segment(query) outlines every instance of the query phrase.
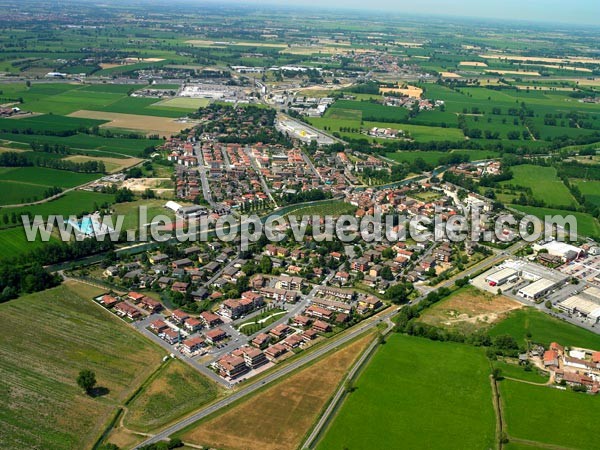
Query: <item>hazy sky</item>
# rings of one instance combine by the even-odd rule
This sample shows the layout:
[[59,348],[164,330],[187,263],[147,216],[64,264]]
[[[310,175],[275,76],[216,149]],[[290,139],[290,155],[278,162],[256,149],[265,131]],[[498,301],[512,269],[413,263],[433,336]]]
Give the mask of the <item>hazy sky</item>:
[[600,0],[453,0],[308,0],[225,0],[226,2],[237,3],[275,4],[284,6],[295,6],[337,7],[352,8],[390,10],[400,14],[404,12],[412,14],[427,14],[506,19],[521,19],[535,21],[547,21],[591,24],[600,26]]

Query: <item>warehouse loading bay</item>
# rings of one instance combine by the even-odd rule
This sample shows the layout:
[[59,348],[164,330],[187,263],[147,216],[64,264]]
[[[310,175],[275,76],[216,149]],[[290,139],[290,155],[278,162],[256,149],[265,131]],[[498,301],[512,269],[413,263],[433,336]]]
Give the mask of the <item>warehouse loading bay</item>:
[[[582,279],[576,284],[572,284],[570,276],[557,270],[551,269],[528,261],[518,260],[506,260],[501,264],[487,271],[471,280],[471,284],[479,289],[495,294],[499,292],[528,306],[532,306],[546,313],[563,319],[595,332],[600,332],[600,289]],[[546,306],[549,300],[552,305],[551,309]]]

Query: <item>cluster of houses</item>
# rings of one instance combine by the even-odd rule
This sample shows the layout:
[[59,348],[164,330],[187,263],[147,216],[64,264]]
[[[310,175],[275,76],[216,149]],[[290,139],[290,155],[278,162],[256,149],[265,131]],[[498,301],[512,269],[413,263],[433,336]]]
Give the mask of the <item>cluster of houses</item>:
[[286,149],[281,146],[266,146],[261,144],[257,144],[251,147],[250,153],[255,162],[263,178],[273,193],[289,193],[294,194],[300,191],[304,191],[322,187],[322,182],[317,174],[306,161],[301,149],[296,148],[290,149]]
[[[227,333],[222,329],[218,327],[224,322],[219,316],[209,311],[205,311],[199,314],[198,317],[192,317],[187,313],[178,309],[173,311],[168,318],[161,319],[157,319],[150,323],[148,329],[170,345],[180,345],[181,350],[188,355],[193,355],[210,345],[216,345],[220,342],[228,338]],[[202,330],[204,330],[202,334],[198,333]]]
[[373,137],[387,139],[393,139],[405,136],[405,134],[403,130],[389,128],[373,127],[368,131],[368,135]]
[[548,349],[543,352],[542,361],[544,368],[554,373],[555,382],[559,383],[563,382],[568,385],[573,387],[578,386],[584,387],[589,393],[596,394],[600,391],[600,352],[584,349],[573,348],[569,350],[554,341]]
[[444,105],[444,100],[439,100],[421,99],[413,97],[407,96],[398,97],[388,96],[383,97],[383,104],[386,106],[398,107],[402,107],[408,109],[412,109],[418,107],[418,111],[429,111]]
[[159,312],[163,309],[162,303],[150,297],[140,293],[132,291],[125,295],[118,295],[114,293],[108,293],[94,299],[96,302],[113,312],[120,317],[134,321],[147,315]]

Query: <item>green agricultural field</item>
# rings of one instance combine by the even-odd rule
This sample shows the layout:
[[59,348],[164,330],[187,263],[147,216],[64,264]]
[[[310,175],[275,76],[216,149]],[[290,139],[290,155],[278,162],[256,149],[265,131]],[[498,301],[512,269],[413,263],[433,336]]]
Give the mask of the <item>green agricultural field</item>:
[[[510,380],[504,380],[499,383],[500,393],[507,434],[511,437],[541,443],[540,447],[549,448],[557,448],[550,445],[573,449],[586,449],[597,448],[596,425],[600,419],[600,410],[598,397],[567,391],[563,391],[543,386],[536,386]],[[561,415],[559,421],[550,426],[552,419],[548,414],[549,407],[559,408],[566,413]]]
[[555,167],[545,167],[526,164],[512,167],[510,168],[513,173],[513,179],[501,183],[505,185],[521,186],[531,189],[533,197],[538,200],[542,200],[549,204],[556,205],[576,205],[576,201],[567,188],[557,176]]
[[[502,335],[510,335],[517,339],[519,343],[525,345],[528,338],[533,342],[539,343],[547,347],[552,342],[557,342],[565,346],[574,346],[593,349],[600,349],[600,335],[596,334],[543,313],[532,308],[524,308],[510,313],[508,317],[494,326],[489,330],[489,334],[493,336]],[[532,334],[530,338],[526,337],[528,333]]]
[[149,431],[163,426],[178,418],[183,416],[216,398],[218,390],[216,385],[188,365],[178,360],[169,360],[152,379],[134,398],[132,402],[128,404],[128,411],[125,417],[124,423],[126,427],[141,431]]
[[404,108],[387,106],[369,101],[338,100],[328,110],[329,114],[335,114],[337,109],[348,110],[354,110],[362,113],[362,120],[369,121],[380,121],[401,122],[408,118],[408,111]]
[[431,151],[400,151],[392,153],[386,153],[384,156],[397,162],[414,162],[416,159],[421,158],[429,164],[438,165],[441,158],[446,158],[452,155],[468,155],[471,161],[498,158],[499,154],[491,150],[452,150],[451,152]]
[[21,132],[29,130],[41,133],[48,131],[55,132],[60,132],[75,131],[83,129],[88,129],[95,126],[99,126],[107,122],[106,121],[90,119],[70,117],[46,114],[44,115],[29,117],[17,120],[15,119],[0,119],[0,131],[5,132]]
[[573,183],[579,188],[580,192],[584,195],[585,199],[595,205],[600,206],[600,181],[574,180],[570,182]]
[[28,212],[45,216],[52,214],[67,216],[73,214],[79,214],[84,211],[92,212],[105,203],[109,204],[114,201],[114,195],[80,190],[76,190],[67,193],[55,200],[39,204],[16,208],[4,208],[0,209],[0,213],[10,213],[14,212],[19,215]]
[[[158,367],[164,352],[113,315],[91,301],[91,297],[102,293],[98,289],[78,283],[68,282],[62,286],[20,298],[0,305],[0,321],[10,325],[11,331],[0,336],[0,376],[2,383],[0,394],[0,447],[5,449],[30,448],[57,449],[90,448],[123,401]],[[95,372],[100,395],[94,398],[85,395],[75,382],[81,369],[89,369]]]
[[21,167],[17,168],[11,168],[0,173],[0,189],[2,189],[3,194],[0,200],[0,205],[8,205],[24,203],[41,200],[44,198],[44,192],[52,187],[57,187],[68,188],[84,184],[99,177],[99,174],[92,174],[80,173],[37,167]]
[[210,104],[210,100],[205,98],[188,98],[180,97],[161,101],[153,105],[156,107],[181,108],[187,110],[196,110],[200,108],[204,108]]
[[392,448],[402,443],[402,447],[414,449],[472,449],[495,448],[495,419],[489,375],[490,369],[483,350],[460,344],[436,342],[424,339],[395,334],[377,352],[355,384],[356,389],[344,402],[317,449],[353,449]]
[[600,237],[600,225],[596,219],[589,214],[557,209],[535,207],[516,205],[511,205],[511,207],[524,213],[532,215],[543,221],[546,216],[563,215],[561,216],[573,215],[577,221],[577,231],[579,235],[591,237]]
[[[68,137],[4,133],[0,133],[0,139],[7,141],[26,144],[34,143],[47,143],[52,145],[56,144],[65,145],[69,147],[73,153],[77,153],[78,149],[93,156],[97,152],[99,156],[117,156],[121,155],[132,156],[141,156],[146,148],[154,146],[161,145],[162,141],[142,138],[137,139],[115,138],[110,138],[93,135],[83,134],[78,134]],[[24,145],[25,149],[29,145]],[[90,152],[94,149],[96,152]]]
[[27,241],[27,239],[24,230],[21,226],[5,229],[0,229],[0,248],[2,248],[2,252],[0,259],[11,259],[28,252],[43,246],[45,244],[39,239],[32,242]]

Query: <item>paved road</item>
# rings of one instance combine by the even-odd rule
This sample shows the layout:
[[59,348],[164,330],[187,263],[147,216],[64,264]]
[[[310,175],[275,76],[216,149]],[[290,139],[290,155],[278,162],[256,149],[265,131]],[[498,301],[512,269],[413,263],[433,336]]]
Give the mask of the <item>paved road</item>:
[[[229,405],[233,402],[246,396],[266,385],[271,383],[329,352],[339,348],[365,331],[373,329],[382,321],[390,322],[401,308],[390,308],[384,313],[360,323],[323,345],[313,352],[302,355],[288,365],[279,369],[275,369],[258,382],[244,386],[227,398],[217,402],[197,412],[160,432],[140,444],[135,448],[168,439],[173,434]],[[458,275],[440,284],[437,288],[451,286],[456,279],[471,275],[502,260],[512,253],[516,252],[527,243],[519,242],[503,252],[495,255],[474,265]],[[417,303],[423,300],[427,295],[422,295],[412,303]]]
[[[344,345],[364,332],[374,328],[380,322],[376,319],[372,319],[357,325],[349,330],[338,338],[326,343],[321,347],[312,352],[308,353],[303,357],[297,359],[278,370],[276,369],[267,375],[260,381],[243,387],[228,397],[213,404],[205,408],[169,427],[143,442],[135,448],[168,439],[171,435],[200,420],[226,407],[232,403],[285,376],[297,369]],[[380,316],[382,320],[389,320],[395,312],[395,310],[386,313],[382,316]]]

